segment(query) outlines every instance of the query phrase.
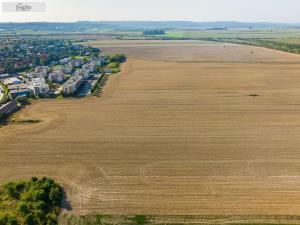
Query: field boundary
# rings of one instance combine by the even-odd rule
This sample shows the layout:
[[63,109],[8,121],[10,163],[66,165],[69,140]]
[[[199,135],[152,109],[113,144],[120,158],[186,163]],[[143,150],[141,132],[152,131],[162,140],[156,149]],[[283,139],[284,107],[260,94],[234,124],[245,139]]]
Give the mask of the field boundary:
[[204,225],[224,225],[222,224],[231,225],[278,225],[276,224],[285,225],[296,225],[300,224],[300,216],[268,215],[269,216],[261,215],[113,215],[103,214],[85,215],[77,216],[70,214],[62,214],[60,217],[60,225],[79,225],[77,224],[86,225],[98,225],[102,224],[111,225],[123,225],[128,224],[135,225],[174,225],[183,224]]

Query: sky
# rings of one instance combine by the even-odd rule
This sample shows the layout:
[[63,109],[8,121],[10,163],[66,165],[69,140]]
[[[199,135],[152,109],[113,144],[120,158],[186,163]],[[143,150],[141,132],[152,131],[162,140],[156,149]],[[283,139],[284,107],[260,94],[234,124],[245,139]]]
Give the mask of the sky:
[[[46,12],[3,12],[2,7],[0,13],[0,22],[26,22],[45,21],[60,22],[83,21],[124,20],[130,20],[175,21],[232,21],[255,22],[272,22],[295,23],[300,23],[300,0],[39,0],[46,3],[47,7]],[[5,2],[18,2],[14,0],[0,0],[1,5]],[[31,0],[26,0],[23,2],[31,2]]]

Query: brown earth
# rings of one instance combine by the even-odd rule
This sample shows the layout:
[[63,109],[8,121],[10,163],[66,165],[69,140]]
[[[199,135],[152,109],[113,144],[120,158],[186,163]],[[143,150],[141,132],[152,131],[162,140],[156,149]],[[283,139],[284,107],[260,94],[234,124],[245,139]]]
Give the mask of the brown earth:
[[[139,59],[129,59],[120,74],[111,76],[102,97],[96,98],[57,100],[39,100],[16,115],[17,119],[42,119],[42,123],[25,125],[17,124],[0,128],[0,183],[33,176],[51,176],[65,186],[73,208],[72,213],[79,214],[98,212],[116,214],[201,215],[201,214],[220,215],[265,214],[300,215],[300,64],[296,63],[299,57],[294,55],[273,51],[274,55],[284,55],[281,63],[267,62],[254,63],[224,62],[168,62]],[[270,58],[272,54],[264,56],[269,50],[258,48],[263,58]],[[139,53],[147,55],[142,47]],[[217,54],[213,46],[211,54]],[[180,55],[171,57],[179,60]],[[240,58],[247,58],[241,52]]]

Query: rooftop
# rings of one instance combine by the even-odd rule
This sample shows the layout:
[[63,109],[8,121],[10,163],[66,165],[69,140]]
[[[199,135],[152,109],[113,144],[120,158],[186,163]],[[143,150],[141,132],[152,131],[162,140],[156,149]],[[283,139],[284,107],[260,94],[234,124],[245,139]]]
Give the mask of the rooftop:
[[82,79],[82,76],[74,76],[72,77],[62,85],[66,86],[71,85],[72,85],[72,84],[77,82]]

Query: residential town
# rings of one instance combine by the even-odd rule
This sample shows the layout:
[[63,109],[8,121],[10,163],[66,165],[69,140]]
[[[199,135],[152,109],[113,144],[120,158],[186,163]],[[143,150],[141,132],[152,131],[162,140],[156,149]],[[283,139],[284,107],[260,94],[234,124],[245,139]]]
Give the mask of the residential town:
[[48,97],[62,94],[66,97],[75,93],[81,85],[83,81],[88,81],[95,75],[97,67],[103,66],[106,62],[105,56],[100,56],[98,57],[79,57],[75,59],[69,58],[65,58],[56,63],[52,66],[38,66],[34,68],[34,71],[30,72],[21,72],[16,76],[12,76],[8,74],[4,74],[0,75],[0,79],[6,86],[12,98],[25,97]]
[[[57,59],[41,63],[39,63],[46,57],[31,49],[42,49],[37,46],[34,47],[28,43],[20,45],[17,41],[18,50],[15,44],[12,48],[27,55],[31,55],[30,53],[35,52],[35,60],[40,62],[35,66],[30,60],[21,67],[15,68],[14,72],[10,73],[2,73],[8,68],[0,70],[0,82],[3,86],[0,92],[4,97],[4,88],[7,92],[6,100],[2,100],[2,105],[0,97],[0,115],[11,113],[12,110],[18,106],[17,101],[21,99],[36,98],[48,98],[67,97],[71,96],[76,97],[83,97],[92,94],[94,87],[101,79],[104,74],[108,74],[119,71],[119,64],[125,60],[125,55],[118,55],[111,57],[101,55],[99,49],[77,45],[69,45],[69,41],[65,46],[62,41],[54,42],[55,41],[47,42],[54,46],[65,49],[70,54],[67,58],[65,53],[61,54],[55,52]],[[6,54],[10,54],[10,50],[6,49],[6,53],[1,51],[0,57]],[[42,45],[44,50],[51,47]],[[60,58],[61,55],[65,57]]]
[[86,56],[99,55],[100,50],[92,47],[79,45],[71,41],[58,40],[46,39],[0,39],[0,73],[9,73],[11,74],[24,71],[39,65],[50,65],[64,58],[79,56]]

